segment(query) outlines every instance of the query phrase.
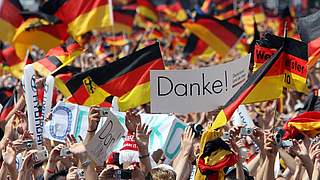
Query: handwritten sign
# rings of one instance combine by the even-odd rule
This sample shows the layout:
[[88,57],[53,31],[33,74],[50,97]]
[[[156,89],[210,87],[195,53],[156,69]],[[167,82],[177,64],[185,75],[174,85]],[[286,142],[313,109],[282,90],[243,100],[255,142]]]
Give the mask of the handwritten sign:
[[242,125],[246,127],[253,128],[255,126],[252,119],[249,114],[245,106],[246,105],[240,105],[234,113],[232,117],[232,121],[233,125],[238,126],[242,126]]
[[227,63],[199,69],[187,70],[153,70],[150,75],[151,111],[153,113],[166,113],[177,112],[181,113],[196,112],[207,112],[217,108],[217,107],[225,104],[236,92],[246,80],[249,70],[249,61],[250,57],[249,55]]
[[124,135],[125,131],[124,127],[121,125],[117,117],[110,111],[108,111],[108,115],[104,124],[102,128],[95,134],[93,138],[87,146],[86,146],[88,153],[93,160],[99,165],[103,165],[104,162],[107,157],[107,156],[113,149],[115,145],[117,145],[122,136]]
[[24,67],[24,74],[22,79],[23,89],[24,89],[26,105],[28,118],[28,128],[31,133],[33,133],[33,138],[35,139],[37,147],[41,147],[43,143],[43,123],[41,115],[41,110],[39,106],[37,91],[35,75],[34,69],[32,65],[33,64],[29,64]]

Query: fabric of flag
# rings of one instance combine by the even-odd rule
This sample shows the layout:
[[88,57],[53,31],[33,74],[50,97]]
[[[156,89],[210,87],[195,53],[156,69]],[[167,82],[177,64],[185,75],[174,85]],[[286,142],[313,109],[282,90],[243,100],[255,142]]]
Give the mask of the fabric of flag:
[[[224,106],[224,109],[219,112],[214,121],[212,124],[212,128],[215,129],[221,128],[221,127],[225,126],[227,122],[231,117],[240,104],[246,101],[249,97],[252,98],[252,96],[256,97],[260,97],[257,95],[252,95],[252,93],[255,93],[257,86],[259,89],[259,84],[262,84],[261,80],[264,79],[267,73],[270,73],[270,71],[275,64],[278,63],[281,58],[285,45],[286,40],[285,42],[284,40],[282,45],[275,54],[271,56],[269,60],[265,63],[255,72],[248,79],[243,85]],[[266,88],[261,91],[259,95],[263,96],[262,92],[265,92]]]
[[148,35],[148,39],[153,40],[159,40],[159,41],[163,40],[163,38],[164,36],[162,31],[157,29],[153,29]]
[[20,14],[22,7],[19,1],[11,0],[2,0],[4,1],[0,1],[0,40],[4,41],[11,42],[13,38],[16,31],[16,27],[17,29],[23,21],[23,17]]
[[155,7],[151,1],[147,0],[137,0],[138,5],[137,9],[137,13],[141,16],[146,18],[154,22],[157,22],[158,20],[158,14]]
[[294,138],[297,134],[301,133],[301,132],[306,134],[311,137],[314,137],[320,133],[320,112],[314,111],[308,111],[310,112],[305,112],[287,121],[283,128],[286,132],[283,138],[285,139],[290,138]]
[[11,74],[15,77],[19,79],[21,79],[21,78],[23,74],[23,70],[24,64],[23,59],[21,59],[18,57],[14,48],[10,46],[2,50],[2,55],[4,59],[4,64],[9,67],[9,70]]
[[79,44],[73,41],[71,41],[55,48],[49,50],[45,57],[45,58],[33,63],[34,68],[40,75],[45,76],[46,76],[52,73],[58,69],[63,67],[71,63],[75,58],[81,54],[82,50],[82,49]]
[[14,107],[14,96],[11,96],[8,100],[4,107],[3,108],[1,112],[0,119],[0,121],[5,121],[6,119],[6,118],[12,110]]
[[1,87],[3,88],[0,88],[0,104],[4,107],[9,99],[10,99],[11,96],[13,96],[13,92],[14,88],[5,87]]
[[197,170],[195,175],[195,179],[200,180],[207,180],[205,179],[215,180],[224,179],[224,174],[223,169],[226,167],[233,166],[238,160],[237,156],[231,151],[229,145],[227,144],[219,137],[222,136],[222,131],[213,129],[210,125],[207,130],[202,134],[200,142],[200,154],[197,163]]
[[306,42],[308,45],[308,53],[309,59],[308,64],[308,68],[310,68],[316,64],[317,63],[320,56],[320,26],[318,22],[320,21],[320,11],[305,17],[299,18],[297,23],[298,31],[300,35],[302,41]]
[[[294,89],[300,92],[305,92],[307,88],[306,82],[307,76],[307,64],[308,60],[307,45],[304,43],[291,38],[286,38],[287,44],[284,50],[284,54],[281,61],[276,64],[272,69],[270,73],[265,76],[269,78],[263,79],[265,87],[277,87],[277,89],[281,89],[281,84],[287,88]],[[255,48],[255,54],[254,59],[255,63],[254,70],[255,71],[274,53],[279,49],[284,38],[269,34],[266,34],[265,40],[259,41]],[[272,99],[277,98],[275,93]],[[269,94],[268,92],[264,94]]]
[[257,6],[249,8],[246,9],[242,12],[241,21],[244,27],[246,34],[251,35],[254,33],[254,20],[259,24],[263,23],[266,21],[266,17],[262,7],[260,6]]
[[119,98],[118,103],[120,110],[125,111],[129,109],[148,102],[150,101],[150,70],[163,70],[164,66],[160,50],[159,43],[156,43],[147,47],[137,51],[125,57],[106,65],[89,70],[78,74],[74,76],[66,84],[72,96],[67,101],[87,106],[100,104],[104,102],[108,97],[115,96]]
[[51,0],[53,1],[48,1],[43,5],[41,10],[45,13],[50,14],[55,16],[62,21],[62,23],[67,25],[69,33],[75,38],[76,38],[92,30],[105,28],[113,24],[112,5],[113,4],[109,4],[110,0],[67,0],[69,1],[63,0]]
[[66,84],[72,77],[74,75],[81,72],[81,68],[77,68],[73,66],[65,66],[61,68],[53,73],[52,72],[52,76],[54,76],[54,78],[55,84],[54,82],[55,87],[59,90],[64,97],[70,97],[71,95],[71,94],[66,86]]
[[15,35],[13,39],[13,45],[16,50],[16,53],[19,58],[22,59],[24,58],[28,49],[35,45],[47,52],[50,49],[58,46],[64,42],[68,38],[67,27],[66,25],[61,23],[57,24],[53,24],[43,19],[35,18],[29,18],[21,24],[17,30]]
[[120,33],[118,34],[114,34],[116,35],[104,37],[104,42],[105,42],[110,45],[115,46],[123,46],[129,43],[129,41],[124,34]]
[[170,22],[170,33],[181,36],[185,31],[185,29],[180,22]]
[[114,25],[111,27],[106,27],[106,30],[117,33],[122,32],[126,33],[127,34],[131,34],[132,32],[132,28],[134,23],[134,19],[136,14],[136,10],[126,9],[125,9],[121,7],[114,7],[113,11]]
[[243,30],[236,26],[226,21],[222,21],[212,17],[200,15],[197,15],[194,22],[193,21],[189,21],[185,23],[183,23],[183,26],[190,30],[193,33],[209,45],[217,52],[223,56],[227,54],[232,47],[236,44],[243,33]]
[[188,38],[187,43],[185,47],[183,52],[186,57],[191,64],[194,64],[199,60],[205,61],[209,61],[214,56],[215,52],[212,47],[210,47],[207,43],[203,41],[193,34],[191,34]]
[[179,22],[187,20],[188,17],[179,0],[151,0],[153,4],[156,8],[156,10],[164,14],[172,20],[175,21],[179,21]]

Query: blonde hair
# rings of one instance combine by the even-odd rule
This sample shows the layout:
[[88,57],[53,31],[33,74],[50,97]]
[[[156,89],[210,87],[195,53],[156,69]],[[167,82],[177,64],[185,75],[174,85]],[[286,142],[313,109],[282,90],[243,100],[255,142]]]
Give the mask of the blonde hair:
[[151,170],[151,175],[153,180],[176,180],[176,175],[175,171],[169,168],[163,167],[156,167]]

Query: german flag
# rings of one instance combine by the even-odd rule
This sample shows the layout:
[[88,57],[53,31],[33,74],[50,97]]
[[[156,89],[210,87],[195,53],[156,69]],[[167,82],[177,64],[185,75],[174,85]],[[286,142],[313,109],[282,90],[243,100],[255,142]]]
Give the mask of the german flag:
[[285,139],[289,138],[293,138],[297,135],[302,132],[306,134],[311,137],[314,137],[320,133],[320,112],[316,111],[310,111],[308,112],[307,112],[300,114],[294,118],[287,121],[283,128],[286,132],[283,138]]
[[13,39],[13,45],[16,50],[17,55],[21,60],[25,57],[27,50],[31,48],[32,44],[37,46],[45,51],[47,51],[52,48],[56,47],[63,43],[69,36],[67,32],[67,28],[66,24],[54,24],[43,19],[37,18],[29,18],[21,24],[17,30],[15,35]]
[[257,6],[249,8],[246,9],[242,12],[241,21],[244,27],[246,34],[251,35],[254,33],[254,20],[259,24],[263,23],[266,21],[266,17],[262,7],[260,6]]
[[194,64],[198,61],[196,60],[202,60],[206,61],[210,60],[213,56],[215,52],[208,44],[201,40],[196,36],[193,34],[191,34],[188,38],[187,43],[185,47],[183,52],[184,54],[187,58],[189,62],[189,63]]
[[185,29],[182,25],[182,23],[178,22],[170,22],[170,32],[177,35],[181,36],[185,31]]
[[299,18],[297,23],[298,31],[302,40],[303,41],[308,44],[308,57],[309,55],[308,61],[308,67],[309,69],[317,63],[320,56],[320,24],[318,23],[320,20],[320,11],[317,12],[311,15],[305,17]]
[[0,104],[4,107],[9,99],[10,99],[11,96],[13,96],[13,92],[14,88],[13,88],[4,87],[0,88]]
[[137,10],[138,14],[154,22],[157,22],[158,20],[158,14],[154,5],[148,0],[137,0],[138,5]]
[[240,104],[244,102],[261,82],[270,71],[275,64],[280,60],[284,50],[285,44],[286,41],[283,41],[281,46],[275,54],[271,56],[269,60],[265,63],[251,76],[248,79],[244,84],[235,94],[224,106],[224,109],[219,112],[211,126],[208,128],[217,129],[218,129],[226,125],[227,122],[231,117]]
[[149,102],[150,98],[150,70],[162,70],[164,67],[160,50],[159,43],[156,43],[152,45],[137,51],[128,56],[125,57],[106,65],[83,72],[76,75],[69,80],[66,85],[72,95],[68,100],[70,102],[88,106],[100,104],[104,102],[109,98],[113,96],[119,97],[118,105],[121,110],[124,111],[142,104]]
[[238,161],[238,157],[231,150],[228,144],[225,143],[222,139],[217,137],[222,131],[216,131],[213,129],[209,129],[205,131],[201,138],[200,144],[201,144],[200,156],[197,162],[197,172],[194,179],[201,180],[207,180],[205,179],[213,180],[224,179],[224,174],[223,169],[227,167],[233,166]]
[[13,0],[5,0],[0,2],[0,40],[4,41],[11,42],[13,38],[16,31],[16,27],[17,29],[23,21],[23,17],[20,14],[21,10],[23,9],[19,1]]
[[55,80],[55,87],[62,93],[64,97],[68,97],[72,95],[71,94],[65,84],[72,78],[72,76],[76,74],[81,72],[81,68],[77,68],[72,66],[65,66],[61,68],[53,73],[52,72],[52,76],[54,76]]
[[108,36],[103,38],[104,42],[105,42],[110,45],[115,46],[123,46],[129,43],[129,40],[125,37],[127,36],[121,33],[117,33],[119,34],[115,34],[114,36]]
[[[269,80],[264,82],[265,87],[269,86],[270,87],[279,87],[282,83],[284,87],[294,89],[300,92],[305,92],[307,88],[306,86],[307,72],[307,64],[308,58],[307,49],[307,45],[304,43],[291,38],[287,38],[286,41],[287,41],[281,63],[274,66],[271,71],[267,76]],[[284,41],[284,38],[269,34],[266,34],[266,40],[259,41],[255,48],[255,54],[254,58],[255,64],[254,71],[256,71],[272,54],[276,52],[277,49],[281,47],[281,42]],[[272,99],[277,98],[275,93]],[[277,84],[279,86],[274,86]]]
[[67,0],[69,1],[63,0],[53,0],[51,1],[47,1],[43,6],[41,10],[45,13],[56,16],[58,18],[64,23],[62,24],[67,24],[68,28],[68,32],[75,38],[80,36],[92,30],[105,28],[109,26],[113,25],[113,17],[111,0]]
[[236,26],[226,21],[222,21],[212,17],[201,15],[197,15],[194,22],[190,21],[183,23],[183,26],[190,30],[193,33],[209,45],[220,54],[224,56],[228,53],[231,48],[236,44],[243,33],[243,30]]
[[164,35],[163,35],[162,31],[161,31],[158,29],[153,29],[148,35],[148,39],[153,40],[159,40],[159,41],[163,40]]
[[66,42],[66,43],[53,49],[49,50],[44,59],[42,59],[34,63],[33,64],[34,68],[40,75],[45,76],[46,76],[69,64],[78,56],[79,56],[82,51],[82,49],[79,44],[74,41],[69,41],[71,42]]
[[106,29],[111,32],[112,31],[116,33],[123,32],[127,34],[131,34],[132,32],[132,28],[134,23],[134,19],[136,14],[136,10],[127,9],[120,7],[114,7],[113,12],[114,23],[113,27],[107,27]]
[[10,46],[11,47],[8,47],[3,50],[2,51],[2,55],[4,59],[4,64],[9,67],[10,73],[15,77],[19,79],[21,79],[21,78],[23,74],[23,70],[24,64],[23,60],[18,57],[14,48]]
[[181,22],[187,20],[188,17],[179,0],[172,0],[168,1],[164,0],[152,0],[152,1],[156,8],[156,10],[163,13],[172,20]]
[[5,121],[6,119],[6,118],[12,110],[13,109],[15,104],[14,103],[14,96],[11,96],[8,100],[4,107],[3,108],[1,112],[0,119],[0,121]]

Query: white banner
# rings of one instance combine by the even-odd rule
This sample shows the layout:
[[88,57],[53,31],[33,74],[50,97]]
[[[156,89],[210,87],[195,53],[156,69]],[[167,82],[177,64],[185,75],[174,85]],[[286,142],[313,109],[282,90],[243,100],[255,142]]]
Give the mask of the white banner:
[[[159,149],[162,149],[167,158],[165,162],[170,162],[176,157],[180,150],[181,135],[186,127],[187,125],[183,122],[173,115],[163,114],[143,114],[142,112],[141,117],[143,123],[147,123],[152,130],[150,137],[149,148],[150,154]],[[84,106],[80,106],[76,104],[61,102],[59,102],[53,110],[53,116],[51,121],[45,123],[45,137],[52,140],[63,142],[66,137],[67,133],[74,134],[77,139],[79,134],[83,138],[85,138],[87,132],[89,107]],[[113,112],[117,118],[124,128],[125,129],[125,112]],[[117,151],[121,149],[123,145],[124,141],[124,137],[121,137],[119,142],[113,146],[112,151]],[[97,128],[98,131],[100,131],[108,120],[107,118],[102,118]]]
[[252,119],[249,114],[245,106],[246,105],[240,105],[234,113],[232,117],[232,122],[234,126],[244,126],[249,128],[253,128],[255,126]]
[[206,112],[211,111],[224,104],[231,98],[247,79],[249,69],[250,53],[249,55],[227,63],[199,69],[189,70],[151,70],[150,82],[151,112],[154,113],[165,113],[176,112],[180,113],[199,112]]
[[109,110],[108,115],[109,116],[102,118],[106,120],[103,126],[94,136],[88,145],[86,145],[86,146],[88,153],[93,160],[99,165],[103,165],[107,157],[112,151],[114,148],[114,146],[118,144],[120,139],[125,133],[125,129],[121,124],[115,115],[110,111]]
[[[163,114],[145,114],[141,113],[141,119],[142,123],[147,123],[152,130],[151,135],[150,133],[149,150],[150,154],[155,151],[159,149],[163,150],[166,157],[166,163],[170,162],[177,156],[180,151],[181,136],[185,129],[187,125],[183,122],[173,115]],[[121,124],[125,125],[125,113],[121,112],[114,112],[118,118]],[[115,150],[120,150],[123,144],[124,138],[119,143]]]
[[43,142],[43,125],[41,115],[41,110],[39,106],[36,83],[35,74],[32,64],[31,64],[24,66],[24,73],[22,81],[24,90],[28,120],[28,128],[31,133],[33,133],[33,136],[36,142],[37,147],[38,147],[42,146]]
[[43,123],[45,119],[50,112],[51,111],[52,101],[54,85],[54,77],[50,75],[46,77],[46,81],[44,85],[44,93],[43,100],[42,111]]

